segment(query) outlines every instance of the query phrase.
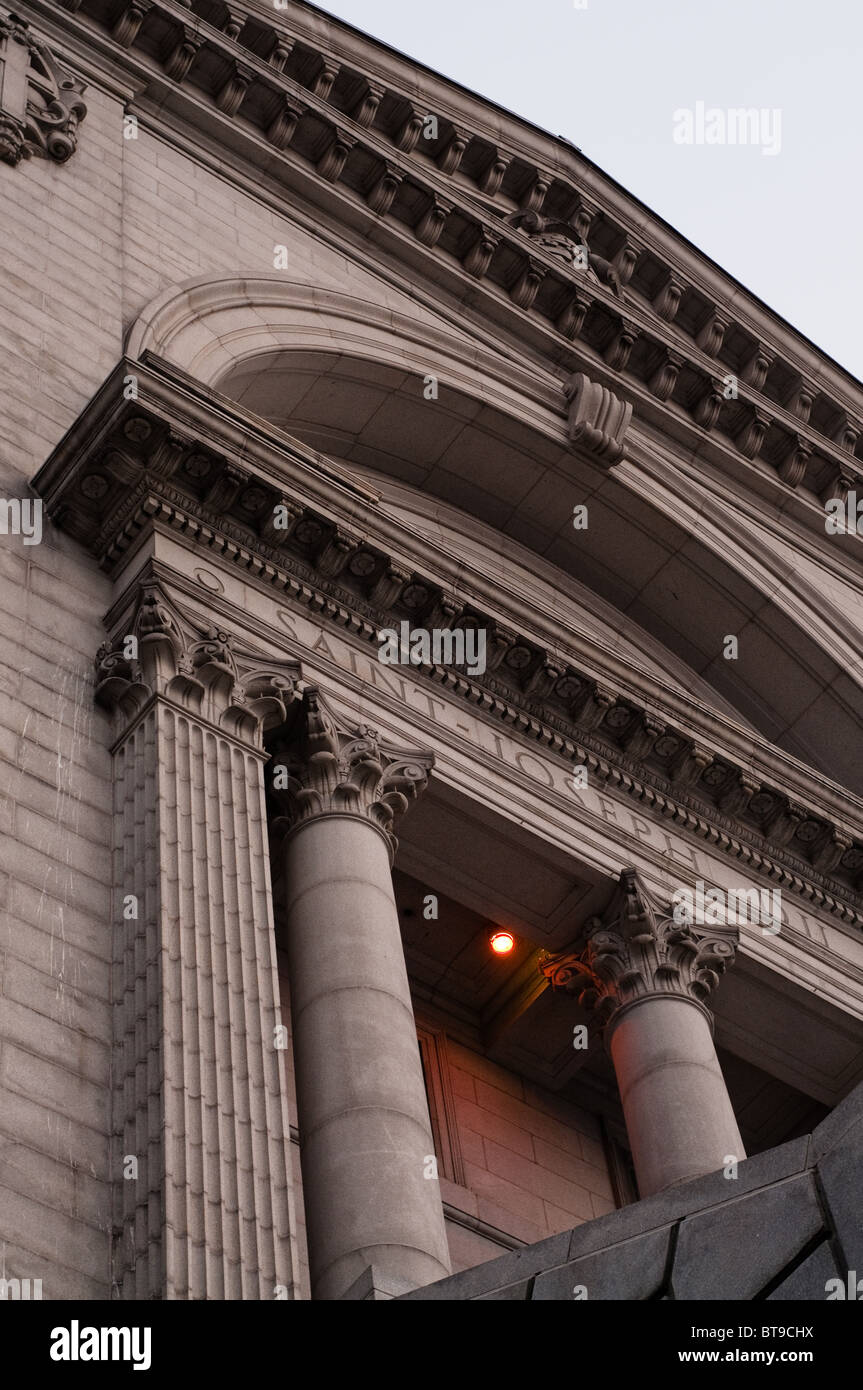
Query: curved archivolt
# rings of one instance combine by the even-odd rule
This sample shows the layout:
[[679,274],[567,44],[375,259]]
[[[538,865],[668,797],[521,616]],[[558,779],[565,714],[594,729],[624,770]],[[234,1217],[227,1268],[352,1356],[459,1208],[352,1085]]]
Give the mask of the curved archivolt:
[[[128,337],[127,356],[156,355],[366,478],[388,480],[433,505],[449,510],[450,544],[464,544],[472,523],[481,525],[492,580],[517,563],[523,578],[533,569],[557,590],[566,623],[589,602],[624,659],[651,667],[664,663],[667,682],[707,705],[736,712],[740,722],[847,788],[863,792],[863,745],[857,736],[863,709],[863,630],[843,600],[842,584],[794,554],[766,525],[750,498],[709,488],[694,468],[668,480],[650,469],[652,442],[633,419],[627,455],[613,469],[599,469],[567,439],[567,400],[563,376],[491,345],[394,292],[385,306],[362,297],[276,277],[198,279],[165,292],[139,317]],[[572,517],[576,506],[587,506],[588,526],[576,531]],[[727,660],[725,638],[738,637],[738,656]]]

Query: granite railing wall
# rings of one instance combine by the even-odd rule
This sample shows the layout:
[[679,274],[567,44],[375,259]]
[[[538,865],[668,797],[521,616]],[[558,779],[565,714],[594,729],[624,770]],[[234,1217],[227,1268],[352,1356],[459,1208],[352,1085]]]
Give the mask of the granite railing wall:
[[812,1301],[863,1296],[863,1085],[857,1087],[813,1132],[740,1163],[735,1178],[720,1172],[674,1187],[571,1230],[402,1296],[414,1300],[783,1300]]

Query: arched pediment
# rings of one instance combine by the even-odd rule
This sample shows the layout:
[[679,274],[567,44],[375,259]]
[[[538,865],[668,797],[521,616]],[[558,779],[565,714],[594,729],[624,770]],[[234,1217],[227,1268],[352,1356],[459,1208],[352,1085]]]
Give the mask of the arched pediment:
[[[642,466],[655,443],[634,418],[626,453],[617,467],[602,470],[567,438],[567,403],[563,376],[511,357],[394,293],[390,308],[333,290],[267,277],[247,280],[204,280],[166,292],[134,325],[127,345],[130,357],[154,352],[298,439],[354,470],[369,470],[462,513],[500,536],[500,577],[514,545],[586,592],[611,615],[609,633],[642,633],[673,658],[692,695],[736,712],[741,722],[835,782],[863,792],[863,748],[857,736],[863,705],[863,633],[812,572],[799,572],[792,556],[763,523],[752,498],[707,491],[691,467],[663,491]],[[573,507],[588,506],[589,528],[574,530]],[[725,659],[727,636],[738,637],[738,657]]]

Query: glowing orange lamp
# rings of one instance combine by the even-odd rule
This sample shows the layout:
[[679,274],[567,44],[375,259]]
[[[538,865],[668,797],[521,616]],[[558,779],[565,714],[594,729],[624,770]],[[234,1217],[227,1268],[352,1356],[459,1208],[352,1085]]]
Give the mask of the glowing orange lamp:
[[515,940],[512,934],[506,931],[496,931],[490,938],[490,944],[493,951],[499,955],[505,955],[510,953],[514,948]]

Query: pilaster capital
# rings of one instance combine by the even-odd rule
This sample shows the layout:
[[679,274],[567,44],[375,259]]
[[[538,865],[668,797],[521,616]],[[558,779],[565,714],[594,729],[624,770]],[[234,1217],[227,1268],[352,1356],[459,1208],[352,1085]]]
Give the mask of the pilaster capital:
[[156,695],[185,707],[191,714],[256,747],[261,747],[263,730],[284,722],[301,673],[299,663],[291,660],[274,662],[244,649],[221,625],[197,626],[183,618],[157,580],[148,580],[141,584],[132,621],[125,631],[100,647],[96,656],[95,699],[116,714],[121,733]]
[[338,814],[365,817],[384,834],[394,855],[397,844],[392,832],[396,817],[404,813],[426,788],[435,757],[425,750],[399,750],[385,744],[372,727],[348,724],[331,708],[317,687],[306,687],[301,700],[291,711],[285,724],[267,741],[274,757],[268,780],[278,812],[276,828],[286,832],[321,816]]
[[689,921],[679,921],[671,905],[661,905],[647,893],[636,870],[628,867],[621,872],[618,890],[604,915],[590,920],[583,935],[570,949],[557,953],[544,953],[539,963],[540,972],[552,985],[577,995],[580,1006],[595,1010],[604,1027],[625,1007],[651,997],[676,997],[705,1006],[725,970],[734,963],[738,934],[733,928],[700,928]]

